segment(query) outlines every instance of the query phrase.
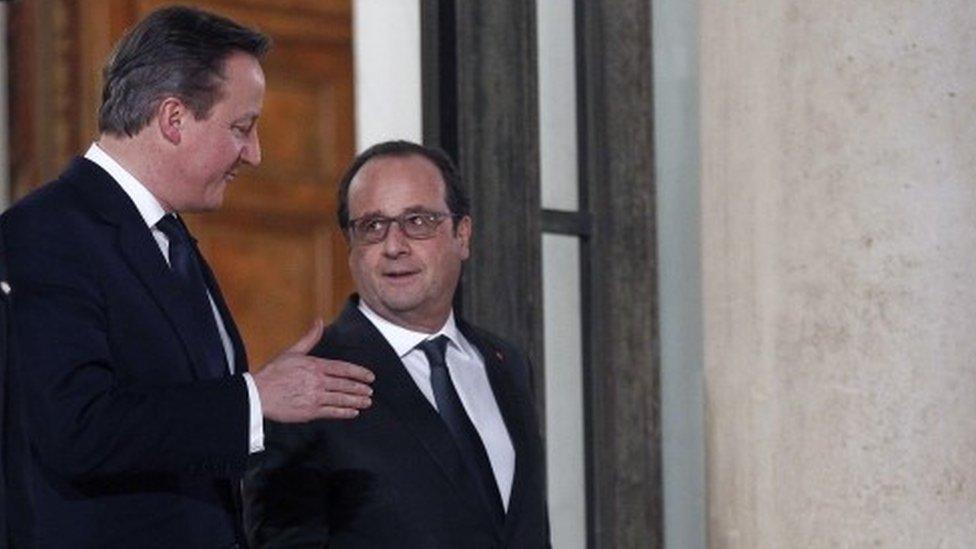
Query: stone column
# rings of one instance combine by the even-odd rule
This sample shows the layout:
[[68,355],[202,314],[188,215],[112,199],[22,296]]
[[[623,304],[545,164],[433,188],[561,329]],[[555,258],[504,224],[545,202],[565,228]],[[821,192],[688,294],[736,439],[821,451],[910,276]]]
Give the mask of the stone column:
[[709,546],[719,548],[870,547],[969,547],[976,542],[976,5],[970,0],[744,0],[701,3],[701,120],[704,337]]

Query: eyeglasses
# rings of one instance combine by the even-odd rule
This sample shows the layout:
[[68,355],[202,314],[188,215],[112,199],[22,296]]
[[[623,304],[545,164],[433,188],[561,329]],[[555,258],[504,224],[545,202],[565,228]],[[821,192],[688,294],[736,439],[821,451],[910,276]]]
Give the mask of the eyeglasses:
[[348,221],[348,227],[352,240],[358,243],[375,244],[386,240],[391,224],[396,222],[404,234],[411,239],[420,240],[432,238],[436,233],[438,227],[445,219],[458,217],[454,214],[438,212],[417,211],[405,213],[396,217],[374,216],[365,216]]

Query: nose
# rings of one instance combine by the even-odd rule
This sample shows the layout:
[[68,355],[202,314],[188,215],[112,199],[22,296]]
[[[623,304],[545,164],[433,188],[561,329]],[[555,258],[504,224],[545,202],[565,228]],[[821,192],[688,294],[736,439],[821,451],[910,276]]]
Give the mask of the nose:
[[241,160],[245,163],[252,166],[258,166],[261,161],[261,150],[257,127],[256,127],[250,132],[248,141],[245,144],[241,154]]
[[408,253],[410,249],[409,247],[408,238],[402,230],[398,222],[394,222],[390,224],[386,237],[382,242],[383,250],[384,254],[390,257],[396,257]]

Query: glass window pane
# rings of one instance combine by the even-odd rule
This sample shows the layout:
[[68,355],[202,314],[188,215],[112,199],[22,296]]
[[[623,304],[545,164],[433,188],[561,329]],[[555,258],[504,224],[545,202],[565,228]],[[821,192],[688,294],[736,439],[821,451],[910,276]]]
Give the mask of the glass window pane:
[[542,257],[544,313],[546,425],[550,516],[553,547],[563,549],[586,548],[585,444],[584,433],[581,323],[580,249],[579,240],[576,236],[546,235],[542,239]]

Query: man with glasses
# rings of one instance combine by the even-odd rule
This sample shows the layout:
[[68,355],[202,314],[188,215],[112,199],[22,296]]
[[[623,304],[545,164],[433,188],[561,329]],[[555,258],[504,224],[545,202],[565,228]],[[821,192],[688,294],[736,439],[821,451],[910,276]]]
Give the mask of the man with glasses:
[[302,425],[267,424],[266,451],[245,478],[245,518],[251,543],[257,547],[424,548],[547,547],[549,542],[542,446],[532,404],[529,365],[523,353],[502,340],[455,317],[451,304],[468,254],[473,223],[456,168],[444,153],[405,141],[378,144],[357,157],[340,182],[338,218],[349,245],[349,265],[358,290],[311,354],[365,365],[375,373],[373,407],[345,423],[314,422]]

